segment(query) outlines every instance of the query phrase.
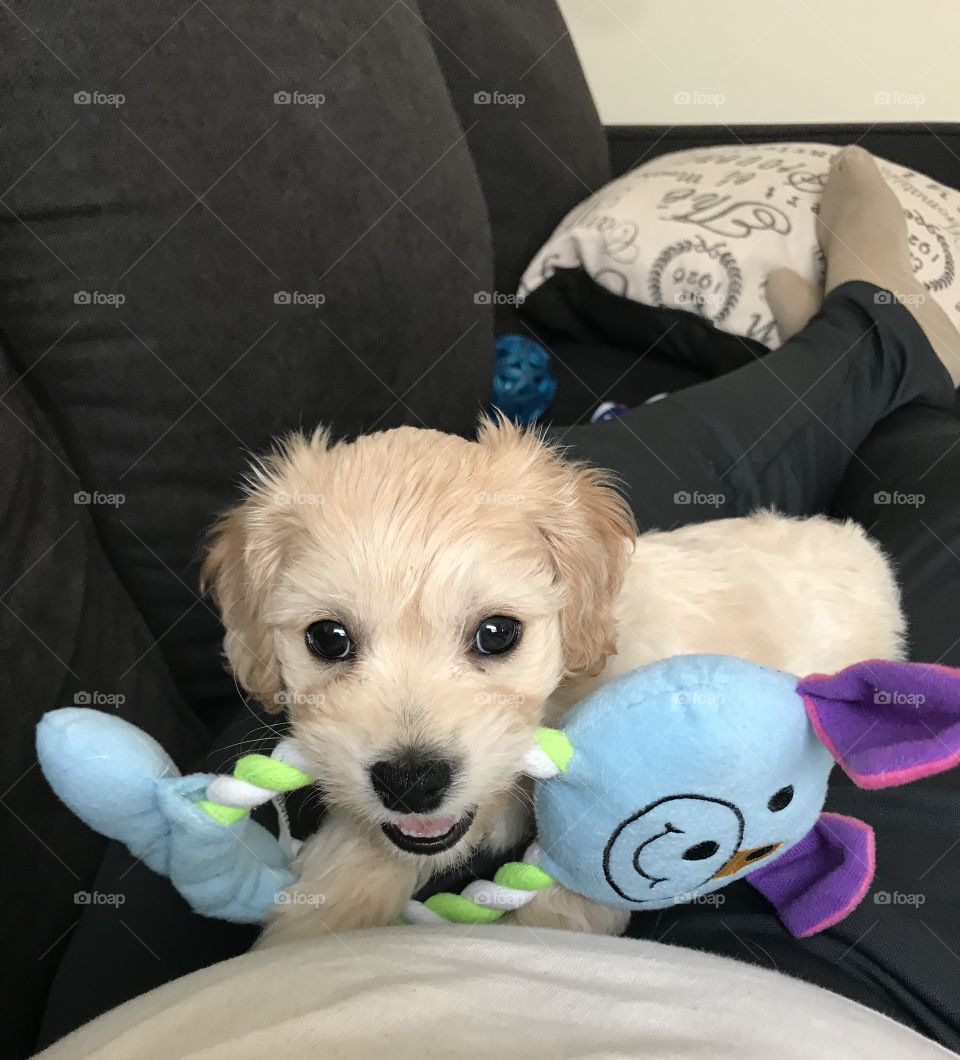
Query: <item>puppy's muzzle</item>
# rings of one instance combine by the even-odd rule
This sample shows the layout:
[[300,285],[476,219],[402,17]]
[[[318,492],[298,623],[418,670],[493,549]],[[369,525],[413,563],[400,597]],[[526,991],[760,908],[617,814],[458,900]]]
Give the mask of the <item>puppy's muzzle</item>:
[[383,833],[396,846],[405,852],[419,854],[435,854],[451,849],[465,834],[473,820],[473,811],[458,819],[450,816],[431,816],[443,803],[454,778],[455,767],[448,759],[415,752],[410,752],[373,763],[369,770],[371,785],[385,808],[403,816],[382,826]]

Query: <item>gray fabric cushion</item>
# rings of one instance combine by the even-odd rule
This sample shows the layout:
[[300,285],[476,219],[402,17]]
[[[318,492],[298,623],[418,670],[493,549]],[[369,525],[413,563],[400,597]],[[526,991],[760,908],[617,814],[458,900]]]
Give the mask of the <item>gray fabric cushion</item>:
[[102,552],[83,495],[87,485],[73,471],[58,441],[7,358],[0,352],[0,632],[0,697],[7,720],[0,748],[0,823],[4,856],[3,929],[0,946],[5,966],[5,1007],[18,1018],[8,1021],[4,1049],[8,1056],[29,1052],[47,989],[72,929],[85,908],[74,895],[89,889],[106,842],[86,828],[53,795],[36,764],[34,728],[44,712],[65,705],[85,704],[116,713],[150,732],[184,765],[207,743],[207,732],[183,703],[150,634]]
[[467,140],[487,204],[494,248],[495,288],[500,295],[513,296],[523,271],[565,213],[610,179],[609,158],[606,137],[564,21],[554,0],[476,0],[466,5],[445,0],[420,0],[420,8]]

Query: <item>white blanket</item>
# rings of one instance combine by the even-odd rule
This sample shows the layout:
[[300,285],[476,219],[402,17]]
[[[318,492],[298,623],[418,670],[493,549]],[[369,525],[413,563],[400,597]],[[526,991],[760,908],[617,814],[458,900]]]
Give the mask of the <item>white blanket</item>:
[[900,1025],[840,997],[769,970],[662,944],[527,929],[454,927],[395,927],[266,949],[202,970],[139,998],[90,1023],[40,1055],[46,1060],[179,1058],[280,1060],[284,1058],[461,1057],[569,1058],[576,1057],[735,1058],[739,1060],[858,1058],[865,1060],[920,1060],[953,1055]]

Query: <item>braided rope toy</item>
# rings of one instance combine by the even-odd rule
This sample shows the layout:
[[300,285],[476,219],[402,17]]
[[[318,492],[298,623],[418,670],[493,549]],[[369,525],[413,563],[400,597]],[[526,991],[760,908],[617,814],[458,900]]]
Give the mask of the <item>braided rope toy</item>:
[[249,754],[237,759],[231,776],[224,774],[213,777],[206,787],[206,798],[198,801],[196,805],[220,824],[229,825],[239,820],[253,809],[282,795],[308,786],[315,779],[309,772],[308,762],[293,739],[283,739],[275,746],[270,756],[259,754]]
[[[526,905],[556,881],[539,865],[540,847],[535,842],[528,847],[522,862],[507,862],[499,868],[492,880],[474,880],[459,894],[446,892],[435,894],[423,902],[411,899],[396,922],[422,925],[448,922],[477,924],[494,923],[508,913]],[[227,826],[234,824],[252,810],[285,794],[308,786],[315,779],[309,771],[309,764],[294,739],[280,740],[269,756],[253,752],[238,759],[231,774],[215,775],[206,786],[206,797],[195,804],[217,822]],[[538,779],[547,779],[564,770],[572,755],[572,747],[563,732],[543,728],[537,732],[537,744],[525,757],[525,773]]]
[[[492,880],[474,880],[459,894],[448,892],[437,893],[423,902],[412,899],[407,902],[397,922],[422,925],[445,923],[483,924],[496,922],[506,914],[529,904],[537,894],[557,881],[540,866],[540,849],[538,843],[531,843],[520,862],[507,862],[498,869]],[[232,825],[253,809],[289,792],[308,786],[314,780],[305,757],[293,739],[284,739],[277,744],[269,756],[253,753],[238,758],[231,775],[221,774],[212,778],[206,787],[206,797],[196,804],[221,825]],[[548,779],[565,770],[573,751],[568,739],[558,730],[542,728],[537,732],[537,744],[524,759],[524,772],[537,779]]]
[[506,914],[527,905],[543,890],[557,881],[537,864],[540,854],[539,846],[534,842],[528,847],[522,862],[508,862],[499,868],[492,881],[478,880],[471,883],[459,894],[445,892],[436,894],[422,902],[411,900],[405,906],[401,916],[401,921],[412,924],[435,924],[449,922],[468,924],[483,924],[496,922]]

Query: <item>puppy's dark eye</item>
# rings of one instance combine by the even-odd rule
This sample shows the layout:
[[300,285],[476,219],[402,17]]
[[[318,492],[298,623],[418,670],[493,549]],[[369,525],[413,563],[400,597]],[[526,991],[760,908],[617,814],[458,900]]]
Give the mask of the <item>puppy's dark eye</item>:
[[786,808],[792,801],[794,794],[794,789],[791,784],[780,789],[772,795],[768,801],[768,808],[770,812],[778,812]]
[[522,629],[521,625],[517,620],[505,616],[495,615],[484,619],[479,625],[475,633],[473,645],[478,652],[485,655],[501,655],[513,649],[519,641]]
[[347,629],[340,621],[327,619],[312,623],[305,631],[305,641],[308,648],[315,656],[327,661],[337,661],[346,660],[354,654],[355,645]]

